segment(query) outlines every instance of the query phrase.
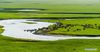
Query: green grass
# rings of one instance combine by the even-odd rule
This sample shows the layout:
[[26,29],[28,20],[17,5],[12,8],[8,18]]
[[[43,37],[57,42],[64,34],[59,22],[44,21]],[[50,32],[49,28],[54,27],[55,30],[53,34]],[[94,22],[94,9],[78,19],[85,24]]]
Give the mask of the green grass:
[[[84,39],[86,40],[82,39],[83,40],[75,39],[66,40],[52,41],[43,41],[29,40],[17,39],[13,38],[0,35],[0,52],[9,52],[7,51],[12,52],[34,52],[32,51],[37,52],[90,52],[91,51],[91,52],[96,52],[100,51],[100,40],[97,40],[95,39],[96,40],[92,39],[90,40],[86,39],[88,40]],[[98,50],[91,50],[93,51],[90,50],[90,51],[88,49],[88,51],[84,49],[86,49],[87,48],[95,48]],[[2,33],[1,31],[0,33]]]
[[[52,41],[43,41],[29,40],[17,39],[9,37],[7,37],[0,35],[0,52],[8,52],[6,51],[13,52],[34,52],[32,51],[37,52],[96,52],[100,51],[100,40],[96,40],[92,39],[90,40],[86,39],[88,40],[84,39],[86,40],[82,39],[84,40],[74,39],[66,40]],[[87,48],[96,48],[97,50],[88,51],[84,50]],[[1,31],[0,33],[2,33]]]
[[[43,8],[48,10],[44,11],[45,12],[55,12],[53,11],[58,12],[100,12],[99,8],[100,9],[99,5],[100,5],[100,4],[91,4],[92,5],[84,4],[62,4],[64,3],[60,4],[54,4],[50,2],[37,2],[39,1],[35,2],[34,1],[32,2],[22,2],[24,3],[20,2],[6,3],[0,5],[0,8]],[[55,3],[55,2],[54,1],[54,3]],[[55,6],[56,6],[56,7],[55,8]]]
[[49,34],[53,34],[64,35],[82,35],[80,36],[84,35],[82,36],[90,35],[91,37],[91,35],[95,36],[96,35],[100,35],[100,30],[94,29],[89,29],[78,31],[74,31],[77,29],[83,29],[79,27],[80,28],[73,28],[69,30],[71,31],[66,31],[68,30],[64,28],[60,28],[54,31],[49,32]]
[[44,18],[49,19],[57,19],[70,18],[75,18],[73,19],[78,18],[99,18],[100,16],[99,14],[40,14],[26,13],[4,13],[0,12],[0,19],[21,19],[25,18],[23,19],[28,18],[32,18],[30,19],[34,18],[38,19],[36,18],[41,19],[46,19]]
[[[68,20],[43,20],[41,21],[48,22],[60,22],[64,24],[62,25],[72,24],[73,25],[77,25],[75,26],[70,27],[64,28],[66,27],[61,27],[55,30],[50,31],[47,33],[52,34],[65,35],[100,35],[100,28],[99,30],[100,22],[99,24],[100,19],[98,18],[96,19],[82,19]],[[84,27],[80,25],[85,25],[86,24],[90,24],[94,27],[92,28],[86,28],[84,31]],[[96,24],[98,25],[95,25]],[[77,30],[78,29],[80,30]]]
[[100,18],[95,18],[93,19],[70,19],[66,20],[68,19],[64,20],[63,19],[55,20],[57,19],[53,20],[42,20],[40,21],[47,22],[60,22],[64,24],[96,24],[100,24],[99,22],[100,20]]
[[[31,0],[31,2],[29,1],[17,1],[7,0],[13,3],[0,3],[0,8],[40,8],[45,9],[47,10],[39,11],[37,12],[44,12],[39,14],[33,14],[36,12],[30,13],[20,13],[22,12],[16,13],[10,13],[12,12],[5,13],[7,12],[3,13],[5,12],[0,12],[0,19],[5,19],[9,18],[7,19],[18,18],[16,19],[23,18],[85,18],[83,17],[88,18],[95,17],[93,18],[98,17],[100,17],[100,14],[46,14],[49,12],[81,12],[79,13],[86,12],[100,12],[99,8],[100,10],[99,4],[100,6],[100,4],[96,3],[97,4],[79,4],[72,2],[70,3],[68,0],[66,3],[64,2],[65,1],[67,0],[62,0],[64,1],[63,2],[60,1],[60,3],[58,0],[57,4],[55,1],[57,1],[57,0],[54,0],[54,3],[53,1],[51,2],[49,2],[49,0],[45,2],[44,0],[44,2],[40,0],[36,1],[37,0]],[[5,2],[3,1],[7,2],[5,0],[0,2]]]
[[[94,39],[88,40],[89,39],[85,40],[84,39],[82,40],[74,39],[70,40],[66,40],[52,41],[48,42],[50,41],[38,41],[28,40],[16,39],[8,37],[2,36],[0,35],[0,48],[0,52],[99,52],[100,50],[100,40],[92,40]],[[0,12],[0,19],[16,19],[29,18],[27,19],[32,18],[42,18],[40,19],[45,18],[74,18],[78,17],[79,18],[84,17],[82,18],[86,17],[85,18],[89,17],[91,18],[91,17],[95,18],[96,17],[100,17],[100,15],[98,14],[91,14],[93,15],[87,14],[48,14],[44,12],[99,12],[100,12],[99,8],[100,9],[99,5],[100,5],[100,4],[89,5],[87,4],[66,4],[64,3],[63,5],[63,2],[58,4],[54,1],[58,1],[56,0],[53,1],[55,2],[41,2],[37,1],[37,2],[33,0],[35,2],[17,2],[14,0],[10,0],[11,2],[13,1],[13,3],[0,3],[0,8],[39,8],[48,9],[44,11],[40,11],[38,12],[43,12],[45,13],[43,14],[34,14],[34,12],[32,13],[13,13],[9,12],[9,13]],[[59,21],[63,23],[64,24],[88,24],[86,23],[92,24],[100,24],[100,23],[99,23],[100,19],[86,19],[84,20],[67,20],[69,21],[65,20],[44,20],[50,22],[55,22]],[[76,34],[74,33],[79,34],[86,33],[86,34],[90,33],[88,34],[100,34],[99,32],[100,32],[99,30],[91,29],[85,30],[87,31],[75,32],[66,32],[66,29],[60,28],[57,30],[53,31],[53,33],[57,34],[59,31],[59,33],[68,34],[68,33],[71,34],[71,33]],[[97,50],[93,51],[89,51],[83,50],[86,48],[97,48]],[[0,28],[0,34],[3,32],[3,30],[4,29]],[[72,30],[75,28],[78,29],[76,28],[80,26],[75,26],[77,27],[73,27]],[[1,0],[3,1],[5,0]],[[82,28],[81,26],[80,28]],[[57,4],[54,4],[55,3]],[[88,31],[90,32],[87,32]]]
[[53,41],[48,42],[50,41],[41,41],[43,42],[39,41],[32,41],[34,42],[30,41],[29,42],[25,41],[21,41],[12,39],[7,37],[1,36],[0,37],[0,49],[1,51],[0,52],[7,52],[5,51],[14,52],[34,52],[32,51],[37,52],[89,52],[84,49],[87,48],[95,48],[98,50],[88,51],[91,52],[96,52],[100,51],[100,46],[99,48],[100,44],[99,40],[76,40],[78,39],[72,40],[74,39],[70,40],[67,40]]

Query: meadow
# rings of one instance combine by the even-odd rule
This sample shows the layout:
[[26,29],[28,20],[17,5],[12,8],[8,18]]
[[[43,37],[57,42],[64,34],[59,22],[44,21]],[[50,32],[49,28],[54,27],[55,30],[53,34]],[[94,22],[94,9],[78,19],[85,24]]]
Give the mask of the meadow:
[[[51,27],[48,27],[48,28],[51,28],[52,27],[52,28],[54,28],[54,30],[49,31],[48,33],[50,34],[58,34],[58,35],[80,35],[80,36],[99,36],[100,33],[99,33],[100,32],[100,28],[99,27],[100,27],[100,24],[99,21],[100,21],[100,19],[99,18],[95,18],[95,19],[70,19],[68,20],[66,19],[65,21],[63,18],[62,20],[41,20],[45,22],[55,22],[56,23],[56,22],[63,23],[57,28],[57,25],[55,26],[54,25],[51,25]],[[55,29],[56,28],[56,29]]]
[[[89,51],[93,52],[97,52],[100,51],[100,46],[99,48],[100,44],[99,45],[100,41],[99,43],[100,40],[96,39],[71,39],[69,40],[70,39],[66,40],[50,41],[45,41],[31,40],[18,39],[4,36],[0,35],[0,48],[1,52],[7,52],[5,51],[12,52],[34,52],[32,51],[37,52],[91,52]],[[3,27],[0,27],[0,31],[1,31],[2,31],[2,32],[0,32],[1,33],[4,32],[2,30],[1,28]],[[92,50],[87,50],[89,49],[94,49]]]
[[26,11],[28,12],[20,11],[19,12],[13,11],[14,12],[10,11],[6,11],[0,10],[0,18],[6,19],[9,18],[7,19],[18,18],[16,19],[20,18],[18,19],[23,18],[41,18],[39,19],[44,18],[54,19],[55,17],[55,19],[60,18],[58,19],[63,18],[99,18],[100,17],[100,13],[98,12],[100,12],[99,8],[100,10],[99,4],[82,4],[68,3],[69,4],[65,3],[67,4],[58,2],[57,3],[55,2],[56,0],[53,2],[45,1],[47,2],[41,2],[41,0],[35,1],[37,0],[25,1],[14,1],[10,0],[12,1],[7,2],[9,1],[1,1],[0,4],[0,9],[5,8],[10,8],[8,9],[12,8],[10,9],[15,8],[35,8],[40,9],[44,9],[46,10],[36,11],[30,11],[32,12]]
[[26,13],[4,13],[0,12],[0,19],[29,19],[27,18],[32,19],[66,19],[67,18],[72,19],[76,19],[79,18],[77,19],[83,18],[81,19],[86,18],[99,18],[100,15],[98,14],[40,14]]
[[[48,32],[50,34],[54,34],[71,35],[87,35],[91,36],[94,35],[92,36],[99,35],[100,37],[100,28],[99,30],[100,24],[100,9],[99,5],[100,5],[99,3],[88,3],[88,1],[77,3],[77,1],[73,2],[68,0],[68,1],[66,0],[66,3],[65,0],[60,1],[56,0],[47,0],[49,1],[43,0],[27,0],[29,1],[23,0],[0,0],[0,19],[57,19],[55,20],[42,20],[40,21],[49,22],[59,22],[63,24],[64,25],[70,24],[72,25],[76,25],[76,26],[70,28],[69,32],[67,28],[61,27],[55,30]],[[0,35],[0,52],[99,52],[100,50],[100,40],[98,39],[69,39],[65,40],[51,41],[46,41],[30,40],[17,39],[15,38],[7,37]],[[6,11],[1,9],[6,8],[12,9],[15,8],[31,8],[44,9],[46,10],[34,11],[30,11],[32,12],[28,11],[27,12],[23,11],[8,11],[10,10]],[[80,26],[85,24],[89,24],[93,26],[95,28],[86,28],[86,30],[83,30],[83,26]],[[0,26],[0,34],[4,31],[2,26]],[[74,20],[64,20],[66,19],[76,19]],[[78,30],[76,29],[80,29],[79,31],[75,31],[73,30]],[[91,50],[92,49],[97,49],[95,50]],[[86,50],[86,49],[90,49],[90,50]],[[77,25],[75,24],[79,24]]]
[[[90,39],[80,39],[82,40],[76,39],[66,40],[52,41],[27,41],[23,40],[25,41],[21,40],[23,41],[17,39],[13,39],[8,37],[5,37],[0,35],[0,40],[1,44],[0,42],[0,48],[1,52],[9,51],[10,52],[34,52],[32,51],[37,52],[96,52],[100,51],[100,46],[99,48],[100,44],[99,45],[100,41],[99,43],[100,40],[95,40],[97,39],[93,40],[95,39],[88,40]],[[97,49],[95,50],[84,50],[86,49]]]

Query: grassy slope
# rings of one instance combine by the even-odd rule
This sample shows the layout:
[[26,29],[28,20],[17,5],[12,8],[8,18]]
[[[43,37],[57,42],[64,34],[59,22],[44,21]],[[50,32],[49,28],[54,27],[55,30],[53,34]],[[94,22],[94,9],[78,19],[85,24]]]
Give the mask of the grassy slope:
[[[51,34],[58,34],[71,35],[71,34],[74,35],[100,35],[99,31],[100,33],[100,30],[98,29],[87,28],[86,30],[74,31],[77,29],[83,29],[83,27],[81,26],[74,26],[76,27],[71,27],[70,31],[68,31],[68,28],[59,28],[56,30],[49,32]],[[99,25],[100,27],[100,22],[99,24],[100,19],[98,18],[96,19],[83,19],[69,20],[45,20],[43,21],[52,22],[58,22],[56,21],[61,22],[66,25],[67,24],[80,24],[78,25],[89,24],[94,25],[94,28],[96,23],[98,27]]]
[[95,48],[98,50],[94,50],[91,52],[96,52],[100,51],[100,46],[99,48],[100,44],[99,40],[67,40],[55,41],[51,42],[53,41],[49,42],[47,42],[41,41],[43,42],[37,41],[30,42],[24,41],[15,40],[10,38],[9,38],[1,36],[0,37],[0,48],[1,52],[7,52],[5,51],[14,52],[34,52],[32,51],[37,52],[86,52],[85,49],[86,48]]

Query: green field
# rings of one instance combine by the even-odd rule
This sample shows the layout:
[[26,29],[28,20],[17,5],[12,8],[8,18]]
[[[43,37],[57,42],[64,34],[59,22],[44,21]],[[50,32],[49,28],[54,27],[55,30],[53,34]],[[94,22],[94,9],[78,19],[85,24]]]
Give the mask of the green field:
[[[100,1],[98,0],[67,0],[0,0],[0,19],[53,19],[51,20],[42,20],[40,21],[47,22],[59,22],[63,24],[64,25],[59,26],[59,27],[51,25],[49,28],[51,31],[47,32],[48,35],[49,34],[55,35],[53,34],[60,35],[69,35],[74,36],[78,35],[83,36],[100,36],[100,6]],[[100,52],[100,40],[98,39],[69,39],[65,40],[51,41],[44,41],[28,40],[19,39],[8,37],[7,37],[0,35],[0,48],[0,52]],[[17,8],[17,9],[22,8],[33,8],[40,9],[44,9],[46,10],[32,11],[16,11],[4,10],[4,8],[14,9]],[[4,31],[3,27],[1,25],[0,28],[0,34]],[[69,18],[70,19],[76,19],[74,20],[64,20]],[[25,23],[32,24],[31,22],[23,22]],[[86,49],[90,49],[91,50],[86,50]],[[65,26],[70,25],[67,27]],[[46,34],[46,31],[44,31],[45,32]],[[85,29],[84,27],[85,25]],[[50,29],[54,29],[52,30]]]
[[78,18],[99,18],[100,16],[100,15],[96,14],[40,14],[26,13],[4,13],[0,12],[0,19],[26,19],[24,18],[28,19],[27,18],[33,19],[31,18],[38,19],[46,19],[44,18],[49,19],[60,19],[71,18],[75,18],[73,19]]
[[[1,1],[1,3],[0,3],[1,5],[0,5],[0,8],[44,8],[44,9],[48,9],[45,12],[100,12],[99,8],[100,9],[100,7],[98,7],[99,6],[99,3],[96,3],[94,4],[94,3],[92,4],[92,3],[83,3],[83,4],[81,4],[82,2],[79,2],[79,3],[73,2],[73,0],[72,1],[69,1],[69,0],[62,0],[62,1],[60,0],[60,2],[58,0],[51,0],[51,1],[50,0],[47,0],[47,1],[45,0],[44,1],[42,0],[42,1],[41,0],[28,0],[28,1],[22,0],[22,1],[17,1],[15,0],[13,1],[13,0],[9,1],[10,3],[4,3],[4,2],[7,2],[7,0]],[[58,2],[57,1],[58,1]],[[65,1],[66,1],[66,2]],[[86,2],[86,1],[85,1]],[[93,1],[92,1],[93,2]],[[65,3],[64,3],[65,2]]]
[[[67,40],[53,41],[49,42],[41,41],[43,42],[39,41],[23,41],[16,39],[14,39],[6,37],[0,36],[0,40],[1,44],[0,42],[0,48],[1,52],[7,52],[5,51],[14,52],[34,52],[32,51],[37,52],[96,52],[100,51],[100,41],[99,43],[100,40],[76,40],[78,39],[74,40],[73,39],[71,40]],[[84,50],[89,48],[93,48],[98,50],[91,50],[93,51],[89,50]]]
[[[27,40],[16,39],[8,37],[7,37],[0,35],[0,51],[3,52],[9,51],[10,52],[34,52],[32,51],[37,52],[91,52],[89,51],[93,52],[97,52],[100,51],[100,46],[99,48],[100,44],[99,45],[100,41],[99,43],[100,40],[96,40],[95,38],[95,40],[91,39],[93,40],[86,39],[88,40],[84,39],[86,40],[82,39],[83,40],[79,39],[81,40],[77,39],[64,40],[54,41],[41,41]],[[87,49],[96,49],[94,50],[85,50]]]
[[100,22],[99,24],[100,19],[99,18],[95,19],[80,19],[66,20],[43,20],[41,21],[48,22],[59,22],[63,24],[59,26],[61,27],[57,27],[57,24],[56,26],[52,25],[52,26],[47,28],[52,29],[54,30],[52,30],[47,33],[52,34],[65,35],[84,35],[82,36],[87,35],[95,35],[93,36],[98,35],[100,35],[100,27],[99,29],[100,25]]
[[47,9],[42,11],[37,11],[33,12],[35,11],[31,12],[9,12],[11,11],[7,12],[0,12],[0,18],[7,19],[8,18],[12,19],[10,18],[18,18],[16,19],[21,18],[82,18],[86,17],[84,18],[98,17],[99,19],[100,15],[100,14],[50,14],[50,12],[56,13],[60,12],[59,13],[67,12],[65,13],[100,13],[100,9],[99,11],[100,7],[99,6],[100,4],[96,3],[97,2],[93,3],[93,1],[89,2],[91,3],[84,1],[83,2],[86,2],[82,4],[82,2],[83,1],[78,2],[75,2],[80,0],[77,0],[73,2],[73,0],[72,1],[68,0],[64,0],[60,1],[56,0],[49,0],[51,1],[47,0],[48,1],[44,0],[43,1],[39,0],[30,0],[26,1],[24,0],[20,1],[12,0],[6,1],[8,0],[1,0],[0,3],[0,8],[34,8],[43,9]]

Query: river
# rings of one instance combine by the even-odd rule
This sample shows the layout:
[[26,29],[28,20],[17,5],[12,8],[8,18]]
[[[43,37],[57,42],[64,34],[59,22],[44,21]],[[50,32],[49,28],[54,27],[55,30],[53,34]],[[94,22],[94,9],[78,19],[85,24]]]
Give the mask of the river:
[[[62,36],[48,35],[40,35],[34,34],[34,31],[33,33],[31,32],[23,31],[26,30],[30,30],[28,29],[32,30],[30,29],[36,29],[40,28],[47,27],[50,25],[54,24],[55,23],[43,22],[39,22],[34,19],[12,19],[8,20],[0,20],[0,25],[4,26],[5,31],[0,35],[16,38],[21,39],[26,39],[35,40],[48,41],[62,40],[67,39],[100,39],[100,37],[89,37],[81,36],[83,37],[79,36]],[[34,24],[29,24],[24,22],[30,22]]]

